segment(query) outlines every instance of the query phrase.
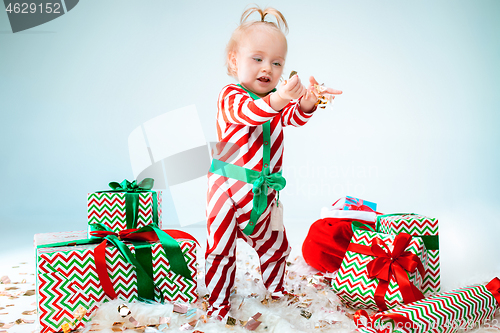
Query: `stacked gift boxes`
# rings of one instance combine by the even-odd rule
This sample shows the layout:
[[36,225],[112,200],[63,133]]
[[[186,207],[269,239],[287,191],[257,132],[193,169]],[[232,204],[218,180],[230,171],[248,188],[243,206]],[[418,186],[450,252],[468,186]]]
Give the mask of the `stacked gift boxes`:
[[196,265],[196,240],[187,234],[177,231],[174,239],[161,229],[161,192],[151,190],[152,180],[145,188],[138,184],[125,181],[120,186],[112,185],[112,190],[88,194],[88,231],[62,232],[35,235],[35,243],[37,264],[37,293],[38,317],[40,332],[56,332],[81,327],[89,320],[98,304],[116,298],[128,301],[147,299],[158,302],[177,301],[190,303],[197,300]]
[[[493,318],[500,303],[500,280],[496,278],[486,285],[475,285],[447,292],[440,293],[440,269],[438,220],[418,214],[390,214],[384,215],[375,212],[376,205],[362,205],[364,200],[348,197],[337,202],[331,207],[322,209],[322,218],[338,217],[355,218],[356,211],[347,216],[343,210],[363,211],[366,218],[360,221],[352,221],[353,235],[340,267],[331,286],[346,306],[359,309],[354,316],[358,331],[364,333],[396,332],[401,333],[445,333],[482,327],[488,327],[488,321]],[[372,229],[372,218],[364,212],[377,213],[375,229]],[[376,310],[370,317],[364,309]],[[420,261],[421,267],[416,269],[416,261]],[[407,243],[402,243],[398,238],[405,238]],[[411,257],[414,262],[407,261]]]

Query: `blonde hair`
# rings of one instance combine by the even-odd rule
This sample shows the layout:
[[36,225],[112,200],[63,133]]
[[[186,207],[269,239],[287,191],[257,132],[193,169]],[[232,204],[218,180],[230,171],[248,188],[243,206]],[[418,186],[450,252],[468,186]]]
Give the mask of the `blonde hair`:
[[[234,31],[226,47],[226,66],[228,75],[236,77],[236,71],[231,66],[229,58],[238,48],[238,43],[245,34],[253,28],[258,27],[264,27],[270,31],[280,34],[283,38],[287,47],[285,34],[288,34],[288,24],[282,13],[274,8],[268,7],[263,10],[258,7],[251,7],[244,11],[241,17],[239,26]],[[253,13],[260,13],[260,21],[247,21],[248,19]],[[276,22],[264,21],[267,15],[275,16]]]

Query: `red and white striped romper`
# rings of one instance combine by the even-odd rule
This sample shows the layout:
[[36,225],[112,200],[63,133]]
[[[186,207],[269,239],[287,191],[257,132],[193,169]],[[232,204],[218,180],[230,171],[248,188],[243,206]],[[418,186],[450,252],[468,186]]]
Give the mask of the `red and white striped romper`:
[[[265,287],[275,296],[283,296],[284,289],[283,282],[287,257],[291,250],[284,231],[272,231],[270,224],[270,209],[276,198],[276,191],[270,187],[268,191],[268,206],[258,221],[252,234],[247,236],[242,231],[249,221],[253,206],[252,202],[253,198],[252,185],[244,182],[209,172],[208,177],[207,210],[207,240],[205,280],[210,296],[209,300],[210,308],[207,314],[224,318],[230,309],[229,296],[234,283],[236,266],[235,259],[236,242],[237,238],[243,239],[256,250],[260,260],[262,277]],[[282,168],[283,142],[283,126],[302,126],[309,120],[313,113],[305,113],[300,110],[298,101],[292,100],[282,111],[276,111],[270,107],[270,94],[263,98],[255,100],[242,88],[234,84],[223,87],[218,100],[217,129],[219,143],[214,151],[214,158],[239,166],[261,172],[263,165],[263,130],[261,125],[270,119],[271,137],[271,146],[270,167],[271,173],[279,172]]]

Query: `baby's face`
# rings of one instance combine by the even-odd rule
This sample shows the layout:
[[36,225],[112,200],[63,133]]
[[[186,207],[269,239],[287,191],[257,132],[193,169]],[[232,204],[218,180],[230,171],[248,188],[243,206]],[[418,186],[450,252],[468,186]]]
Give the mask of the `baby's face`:
[[238,79],[241,85],[252,92],[261,97],[265,96],[276,87],[282,74],[287,51],[286,40],[277,33],[257,28],[247,33],[240,42],[238,50],[234,56],[233,63],[236,69]]

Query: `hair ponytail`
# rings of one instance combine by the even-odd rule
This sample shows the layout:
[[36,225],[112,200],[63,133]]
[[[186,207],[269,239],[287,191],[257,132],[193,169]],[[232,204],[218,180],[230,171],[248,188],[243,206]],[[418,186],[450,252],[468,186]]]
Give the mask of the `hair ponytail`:
[[[258,7],[252,7],[245,10],[242,15],[240,21],[240,26],[243,26],[251,15],[256,12],[260,14],[260,21],[256,21],[250,22],[251,24],[256,23],[262,22],[266,24],[271,24],[275,26],[279,29],[283,31],[285,34],[288,33],[288,25],[286,20],[282,13],[274,8],[270,7],[266,8],[263,10]],[[275,17],[277,23],[265,21],[266,15],[271,15]]]

